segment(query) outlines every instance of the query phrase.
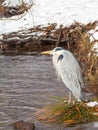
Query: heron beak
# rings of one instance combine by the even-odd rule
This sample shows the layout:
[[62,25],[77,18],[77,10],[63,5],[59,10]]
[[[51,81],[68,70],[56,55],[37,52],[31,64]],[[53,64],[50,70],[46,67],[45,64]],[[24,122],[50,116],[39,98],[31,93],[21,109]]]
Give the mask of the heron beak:
[[52,51],[50,50],[51,51],[46,51],[40,53],[43,54],[47,55],[51,54]]

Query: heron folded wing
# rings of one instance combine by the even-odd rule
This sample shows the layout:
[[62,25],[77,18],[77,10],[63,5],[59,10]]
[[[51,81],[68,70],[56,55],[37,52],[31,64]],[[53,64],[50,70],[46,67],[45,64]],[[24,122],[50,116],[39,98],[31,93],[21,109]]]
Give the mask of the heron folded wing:
[[70,89],[68,90],[71,90],[73,94],[76,98],[76,99],[80,99],[81,97],[81,88],[83,84],[83,83],[82,79],[79,65],[75,62],[74,63],[74,64],[65,63],[67,62],[62,59],[60,62],[59,61],[56,67],[56,69],[59,75],[66,86],[68,88]]
[[61,56],[60,54],[57,60],[57,62],[61,61],[63,58],[64,57],[62,53]]

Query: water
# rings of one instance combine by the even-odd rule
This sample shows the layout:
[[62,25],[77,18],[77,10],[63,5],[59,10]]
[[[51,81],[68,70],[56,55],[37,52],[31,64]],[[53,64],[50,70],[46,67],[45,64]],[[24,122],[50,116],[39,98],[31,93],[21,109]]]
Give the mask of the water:
[[62,125],[48,124],[39,121],[34,117],[34,113],[41,108],[46,105],[56,100],[52,97],[58,96],[62,96],[66,95],[66,92],[64,88],[64,87],[59,86],[61,85],[57,80],[52,63],[51,58],[50,56],[32,55],[0,55],[0,130],[13,130],[12,123],[18,120],[22,120],[31,122],[35,122],[36,130],[83,130],[96,130],[98,129],[98,125],[97,121],[92,123],[79,125],[75,127],[69,128],[66,127]]

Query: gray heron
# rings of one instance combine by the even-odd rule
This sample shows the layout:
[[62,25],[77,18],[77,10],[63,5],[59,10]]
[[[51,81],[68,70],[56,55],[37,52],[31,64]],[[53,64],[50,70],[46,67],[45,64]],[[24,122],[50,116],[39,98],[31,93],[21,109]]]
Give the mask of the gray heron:
[[[78,62],[74,56],[70,51],[66,50],[61,47],[57,47],[53,49],[53,50],[41,52],[41,54],[51,54],[53,56],[52,59],[54,67],[56,70],[56,72],[57,74],[65,85],[70,91],[76,99],[77,101],[81,101],[82,96],[81,91],[82,86],[83,88],[83,82],[81,74],[81,69]],[[69,97],[69,101],[70,103],[70,99]]]

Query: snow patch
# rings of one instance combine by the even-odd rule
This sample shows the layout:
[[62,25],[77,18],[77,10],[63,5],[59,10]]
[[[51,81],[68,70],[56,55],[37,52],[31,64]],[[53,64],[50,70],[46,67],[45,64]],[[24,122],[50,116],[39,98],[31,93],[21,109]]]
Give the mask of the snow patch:
[[90,102],[86,103],[88,107],[93,107],[97,105],[98,105],[98,102],[96,101],[92,102]]
[[21,5],[24,1],[24,3],[29,5],[29,4],[33,3],[33,0],[5,0],[2,5],[11,7],[11,6],[15,7]]

